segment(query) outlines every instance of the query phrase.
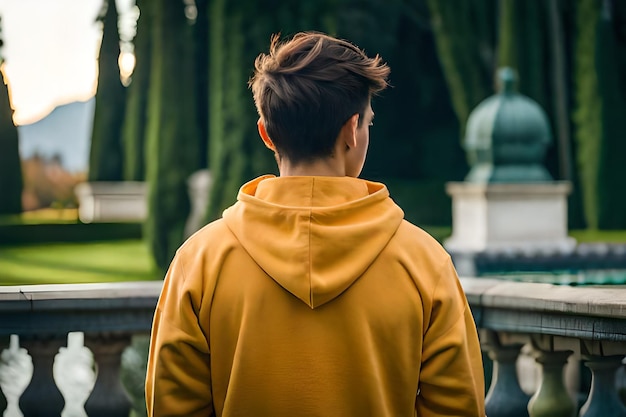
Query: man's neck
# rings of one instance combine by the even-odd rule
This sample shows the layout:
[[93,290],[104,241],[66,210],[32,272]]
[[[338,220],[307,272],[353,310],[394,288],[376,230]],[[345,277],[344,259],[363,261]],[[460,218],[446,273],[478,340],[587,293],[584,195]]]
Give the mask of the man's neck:
[[327,176],[342,177],[346,176],[345,167],[336,158],[326,158],[324,159],[320,159],[310,162],[297,164],[295,165],[284,159],[279,161],[279,171],[281,177],[292,176]]

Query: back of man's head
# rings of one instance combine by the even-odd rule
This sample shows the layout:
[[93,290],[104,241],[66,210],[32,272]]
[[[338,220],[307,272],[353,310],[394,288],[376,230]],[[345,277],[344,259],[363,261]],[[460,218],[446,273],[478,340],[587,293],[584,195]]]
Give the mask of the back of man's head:
[[340,129],[352,115],[359,113],[361,123],[364,111],[368,105],[372,95],[382,91],[387,85],[388,67],[378,55],[370,59],[361,49],[346,41],[337,39],[321,33],[307,32],[297,34],[290,40],[281,42],[276,34],[272,39],[269,53],[259,55],[255,62],[255,72],[249,83],[253,93],[256,106],[268,134],[280,155],[295,163],[306,162],[331,156]]

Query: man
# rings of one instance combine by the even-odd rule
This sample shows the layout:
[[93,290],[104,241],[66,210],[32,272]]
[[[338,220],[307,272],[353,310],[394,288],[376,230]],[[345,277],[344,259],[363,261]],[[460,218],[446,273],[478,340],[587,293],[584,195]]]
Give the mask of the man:
[[378,56],[370,58],[352,44],[318,33],[299,33],[286,43],[273,38],[269,54],[260,54],[255,63],[255,73],[250,83],[259,115],[258,130],[265,145],[275,153],[281,177],[263,176],[242,186],[237,203],[225,211],[222,218],[206,226],[181,246],[169,269],[155,314],[146,385],[147,404],[150,416],[417,416],[484,416],[484,386],[481,356],[474,321],[449,256],[432,237],[406,221],[383,184],[357,179],[364,164],[372,121],[371,96],[385,88],[389,69]]

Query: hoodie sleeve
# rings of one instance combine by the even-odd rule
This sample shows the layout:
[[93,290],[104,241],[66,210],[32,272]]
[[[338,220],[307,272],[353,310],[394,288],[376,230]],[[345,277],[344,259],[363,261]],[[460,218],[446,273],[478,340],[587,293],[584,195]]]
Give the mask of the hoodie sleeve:
[[210,358],[209,344],[199,324],[197,313],[200,301],[198,291],[194,291],[192,279],[186,279],[180,254],[177,254],[168,271],[156,310],[153,323],[146,379],[146,397],[148,417],[199,416],[205,417],[214,415],[212,402]]
[[433,294],[429,324],[424,336],[419,390],[416,402],[417,415],[422,417],[445,416],[484,417],[484,378],[481,352],[476,329],[472,315],[452,262],[448,257]]

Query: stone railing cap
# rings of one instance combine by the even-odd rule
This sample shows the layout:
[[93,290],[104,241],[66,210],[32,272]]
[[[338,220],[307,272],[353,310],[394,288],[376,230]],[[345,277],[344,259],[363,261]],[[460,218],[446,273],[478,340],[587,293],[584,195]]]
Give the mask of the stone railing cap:
[[619,318],[626,318],[626,286],[591,286],[577,287],[538,283],[512,282],[493,279],[473,278],[461,278],[461,282],[470,303],[474,302],[483,307],[500,308],[559,313],[578,315]]
[[450,182],[446,183],[446,192],[451,195],[512,195],[541,195],[568,194],[571,190],[571,183],[567,181],[552,181],[548,182],[522,183],[482,183],[460,182]]
[[119,333],[149,332],[155,308],[162,286],[162,281],[147,281],[143,282],[44,285],[0,287],[0,314],[3,318],[0,322],[0,335],[18,334],[22,336],[48,337],[62,335],[72,331],[82,331],[89,334],[114,332]]
[[159,280],[157,281],[145,281],[110,283],[55,284],[32,285],[10,286],[0,286],[0,299],[5,300],[36,299],[60,299],[83,298],[106,298],[131,297],[151,297],[155,294],[158,295],[162,287],[163,282]]

